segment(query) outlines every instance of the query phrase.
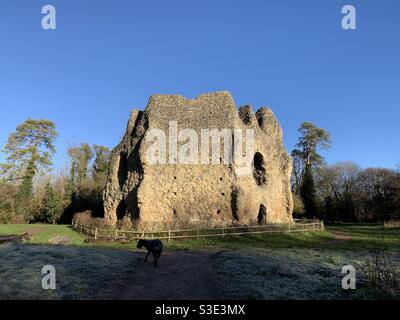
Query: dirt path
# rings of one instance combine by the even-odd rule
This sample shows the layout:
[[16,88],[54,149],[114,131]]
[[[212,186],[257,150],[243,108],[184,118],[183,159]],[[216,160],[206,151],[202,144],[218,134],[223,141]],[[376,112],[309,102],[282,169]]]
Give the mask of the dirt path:
[[[167,299],[177,300],[182,299],[192,300],[201,299],[221,299],[221,295],[217,272],[213,267],[211,258],[216,252],[201,250],[177,250],[163,253],[159,261],[158,267],[153,267],[151,256],[146,264],[142,263],[138,266],[133,282],[128,289],[121,293],[119,299],[146,299],[150,300]],[[144,259],[145,253],[141,250]]]
[[33,227],[25,230],[24,232],[28,233],[29,236],[32,236],[43,232],[47,230],[49,228],[45,226],[35,226],[37,227]]
[[330,230],[330,231],[334,236],[334,238],[333,239],[328,241],[327,243],[331,245],[338,245],[348,241],[352,240],[352,236],[348,233],[339,230],[333,229]]
[[48,228],[44,226],[36,226],[38,227],[33,227],[25,230],[21,233],[12,235],[0,235],[0,243],[2,243],[12,241],[20,241],[24,239],[28,239],[32,237],[34,235],[38,234],[47,230]]

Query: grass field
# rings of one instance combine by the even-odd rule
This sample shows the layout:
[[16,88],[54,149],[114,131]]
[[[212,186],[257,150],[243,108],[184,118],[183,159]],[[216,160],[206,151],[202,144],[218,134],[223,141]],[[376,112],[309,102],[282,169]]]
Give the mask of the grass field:
[[[270,249],[293,248],[315,248],[359,250],[373,250],[376,246],[376,242],[384,236],[384,240],[388,250],[400,250],[400,229],[383,229],[383,226],[379,224],[343,224],[339,225],[327,225],[325,231],[321,231],[289,234],[255,235],[249,235],[195,239],[171,241],[165,245],[172,249],[220,248],[232,249],[249,248],[266,248]],[[73,245],[94,247],[94,246],[126,249],[132,247],[133,243],[104,242],[100,241],[95,243],[85,241],[86,236],[72,230],[70,225],[20,224],[18,225],[0,225],[0,235],[21,234],[25,232],[33,233],[32,239],[28,242],[34,244],[51,244],[53,238],[59,236],[70,240],[68,244]],[[351,239],[347,241],[334,241],[335,237],[335,232],[341,232],[349,235]]]
[[[171,284],[179,283],[194,287],[181,291],[195,299],[197,290],[204,295],[212,288],[222,289],[219,298],[250,299],[373,299],[381,297],[368,284],[368,275],[363,271],[370,262],[376,260],[377,253],[391,263],[393,273],[400,274],[400,229],[383,229],[381,225],[356,224],[328,225],[324,231],[288,234],[232,236],[221,238],[206,238],[165,243],[165,252],[161,259],[160,266],[156,269],[158,280],[152,289],[153,275],[147,271],[151,266],[142,266],[143,253],[135,250],[135,243],[122,244],[117,242],[87,242],[85,237],[65,225],[0,225],[0,235],[31,233],[31,239],[25,243],[8,243],[0,245],[0,255],[2,263],[0,269],[0,299],[117,299],[121,297],[135,298],[144,282],[146,292],[156,292],[153,298],[168,297]],[[45,291],[40,287],[41,267],[46,264],[56,265],[58,291]],[[349,264],[357,266],[358,290],[345,291],[341,287],[341,267]],[[211,274],[209,280],[196,282],[185,275],[198,274],[202,269]],[[174,300],[187,298],[175,291]],[[400,299],[396,292],[390,293],[389,298]],[[53,245],[57,239],[63,239],[62,245]]]
[[35,224],[19,224],[13,225],[11,224],[7,225],[0,225],[0,236],[3,235],[22,234],[26,232],[32,233],[32,239],[29,243],[40,244],[49,244],[51,239],[58,236],[64,237],[69,240],[71,245],[81,245],[85,244],[84,240],[87,238],[83,235],[78,233],[72,230],[69,225],[57,225]]

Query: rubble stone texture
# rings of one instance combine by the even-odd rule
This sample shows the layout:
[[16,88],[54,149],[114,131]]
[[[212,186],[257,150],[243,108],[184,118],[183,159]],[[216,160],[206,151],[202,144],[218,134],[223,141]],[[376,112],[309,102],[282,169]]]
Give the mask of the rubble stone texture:
[[[243,106],[238,110],[229,91],[201,95],[193,100],[177,95],[151,95],[145,111],[133,110],[123,139],[112,151],[107,182],[103,195],[105,212],[104,219],[107,226],[130,227],[141,230],[163,230],[180,228],[246,225],[261,223],[292,223],[292,196],[290,186],[292,162],[282,143],[282,130],[270,108],[261,107],[255,114],[249,106]],[[200,138],[200,129],[243,129],[254,129],[254,155],[251,155],[252,175],[238,175],[233,164],[220,163],[216,164],[150,164],[145,153],[150,143],[146,138],[151,128],[160,129],[166,132],[168,146],[168,133],[170,121],[177,121],[178,131],[188,128],[195,130]],[[221,141],[221,158],[224,153],[223,143]],[[185,144],[179,141],[178,147]]]

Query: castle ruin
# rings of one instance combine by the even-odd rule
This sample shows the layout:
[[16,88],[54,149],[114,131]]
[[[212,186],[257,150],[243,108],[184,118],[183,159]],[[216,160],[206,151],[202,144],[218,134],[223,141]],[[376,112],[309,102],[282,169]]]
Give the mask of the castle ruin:
[[201,95],[194,100],[177,95],[152,95],[144,111],[132,110],[125,134],[121,142],[113,149],[110,161],[108,177],[103,195],[105,212],[104,219],[109,226],[131,227],[141,230],[146,230],[200,227],[210,227],[272,223],[292,223],[292,198],[290,184],[292,161],[282,143],[282,130],[271,110],[263,106],[254,113],[249,105],[237,109],[230,92],[217,92]]

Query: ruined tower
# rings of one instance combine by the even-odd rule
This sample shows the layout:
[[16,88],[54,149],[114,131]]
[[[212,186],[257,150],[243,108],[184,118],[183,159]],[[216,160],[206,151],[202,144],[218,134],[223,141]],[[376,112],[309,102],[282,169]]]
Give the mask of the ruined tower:
[[[130,227],[146,230],[255,224],[260,223],[292,223],[292,198],[290,186],[290,178],[292,167],[291,159],[282,144],[282,130],[271,110],[263,107],[253,114],[250,106],[243,106],[238,110],[229,91],[199,95],[196,99],[190,100],[178,95],[152,95],[144,111],[132,110],[124,138],[112,151],[107,182],[104,192],[105,221],[108,225]],[[235,155],[241,155],[243,162],[235,162]],[[241,144],[235,144],[239,136],[243,138]]]

